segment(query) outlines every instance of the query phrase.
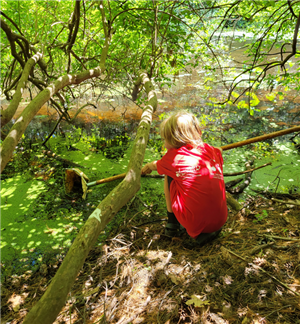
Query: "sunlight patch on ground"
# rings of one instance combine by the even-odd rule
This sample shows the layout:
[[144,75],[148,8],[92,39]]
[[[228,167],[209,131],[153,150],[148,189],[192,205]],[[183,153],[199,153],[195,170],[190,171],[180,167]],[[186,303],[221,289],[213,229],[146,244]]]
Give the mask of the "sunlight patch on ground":
[[8,220],[11,222],[17,220],[21,213],[27,211],[30,205],[30,201],[34,200],[45,188],[45,184],[41,182],[36,181],[32,182],[25,182],[21,175],[6,180],[1,182],[1,198],[2,196],[1,211],[2,216],[1,219],[1,225],[2,227],[6,225]]

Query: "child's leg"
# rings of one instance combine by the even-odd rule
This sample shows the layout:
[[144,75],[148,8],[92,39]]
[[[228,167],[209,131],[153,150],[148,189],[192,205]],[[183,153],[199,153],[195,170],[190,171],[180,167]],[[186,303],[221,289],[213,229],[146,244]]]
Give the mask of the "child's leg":
[[164,182],[164,191],[166,202],[167,207],[167,211],[170,213],[173,213],[172,208],[170,194],[170,185],[171,181],[174,180],[171,178],[165,175]]
[[180,234],[180,224],[172,210],[172,207],[170,195],[170,185],[173,179],[171,177],[165,176],[164,185],[164,190],[167,208],[167,212],[168,220],[165,231],[165,234],[169,236],[179,236]]

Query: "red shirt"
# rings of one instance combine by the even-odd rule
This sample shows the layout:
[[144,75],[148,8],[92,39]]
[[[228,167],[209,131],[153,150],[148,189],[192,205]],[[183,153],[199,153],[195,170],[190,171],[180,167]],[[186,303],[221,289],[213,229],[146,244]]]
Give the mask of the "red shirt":
[[220,150],[205,143],[196,148],[189,144],[177,149],[170,149],[157,164],[157,170],[159,174],[164,174],[170,176],[173,180],[170,186],[170,193],[173,212],[180,223],[186,228],[187,232],[191,237],[195,238],[201,233],[210,233],[218,230],[223,226],[227,219],[227,211],[225,187],[223,176],[223,159]]

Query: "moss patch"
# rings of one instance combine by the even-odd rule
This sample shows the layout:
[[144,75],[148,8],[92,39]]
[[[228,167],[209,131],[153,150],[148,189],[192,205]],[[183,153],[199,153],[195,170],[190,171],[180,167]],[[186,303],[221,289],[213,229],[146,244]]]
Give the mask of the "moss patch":
[[[250,186],[244,191],[247,193],[253,193],[250,189],[274,191],[275,193],[276,187],[278,192],[287,193],[292,190],[300,190],[300,177],[299,173],[300,163],[300,156],[294,147],[289,142],[284,144],[279,144],[274,147],[274,151],[266,151],[265,149],[259,150],[239,149],[235,149],[225,152],[224,153],[224,172],[229,173],[243,171],[245,166],[245,162],[250,160],[254,155],[255,159],[255,167],[271,162],[272,162],[272,165],[257,170],[253,172]],[[239,176],[225,177],[225,181],[229,181],[242,176],[240,174]]]
[[40,218],[44,211],[45,205],[40,206],[41,212],[33,215],[31,210],[38,196],[47,189],[43,182],[35,180],[24,182],[23,177],[19,175],[2,182],[1,194],[2,198],[1,215],[1,256],[2,262],[15,259],[20,259],[26,256],[31,252],[38,250],[44,250],[50,248],[57,248],[70,246],[72,240],[77,232],[78,228],[83,224],[82,220],[78,214],[69,215],[69,210],[60,209],[53,219]]

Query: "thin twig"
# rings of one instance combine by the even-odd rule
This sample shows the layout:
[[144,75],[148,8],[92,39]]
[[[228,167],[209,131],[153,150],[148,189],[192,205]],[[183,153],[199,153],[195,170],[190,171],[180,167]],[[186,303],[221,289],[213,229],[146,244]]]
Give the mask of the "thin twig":
[[140,229],[139,227],[146,225],[149,225],[150,224],[163,222],[169,220],[166,218],[162,218],[164,219],[158,219],[150,221],[140,224],[139,224],[135,226],[131,226],[134,228]]
[[263,250],[263,249],[271,246],[274,245],[274,242],[269,242],[271,243],[264,244],[256,247],[251,250],[250,253],[252,255],[259,251]]
[[171,290],[167,291],[165,295],[163,297],[159,306],[159,308],[157,314],[157,323],[160,324],[159,317],[159,315],[160,309],[164,300],[167,296],[168,295],[172,292],[172,290],[178,285],[174,285]]
[[269,235],[263,234],[258,234],[258,236],[261,236],[272,239],[277,239],[281,240],[290,241],[299,242],[300,240],[300,239],[295,239],[287,237],[282,237]]
[[138,195],[137,197],[143,205],[145,207],[155,216],[157,216],[155,212],[154,213],[153,208],[156,204],[152,206],[147,205],[144,201],[143,203],[143,201]]
[[142,213],[147,210],[148,210],[148,207],[146,207],[146,208],[138,212],[129,220],[127,224],[129,224],[133,219],[134,218],[138,215]]
[[255,171],[256,170],[272,164],[270,161],[269,163],[267,163],[258,167],[251,169],[239,172],[231,173],[223,173],[223,176],[234,176],[244,174]]
[[124,220],[124,227],[125,225],[125,221],[127,213],[132,204],[136,197],[136,194],[130,201],[127,205],[126,211],[125,212],[123,216]]
[[[300,296],[300,294],[299,293],[294,291],[284,283],[283,283],[277,279],[277,278],[270,274],[262,268],[260,266],[256,265],[253,264],[254,267],[260,270],[264,273],[266,274],[274,280],[278,282],[280,285],[284,287],[288,290],[294,293],[295,295]],[[246,259],[240,256],[232,251],[227,249],[224,247],[225,251],[226,250],[233,255],[242,260],[248,263],[250,262]]]
[[271,198],[271,200],[284,204],[295,205],[300,206],[300,201],[296,200],[296,201],[291,200],[283,201],[285,200],[280,200],[275,198]]
[[264,316],[265,318],[270,316],[272,314],[281,310],[285,308],[291,307],[291,305],[288,305],[284,306],[280,308],[275,310]]

